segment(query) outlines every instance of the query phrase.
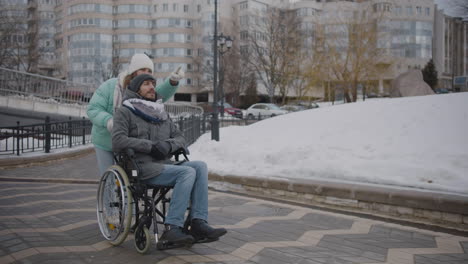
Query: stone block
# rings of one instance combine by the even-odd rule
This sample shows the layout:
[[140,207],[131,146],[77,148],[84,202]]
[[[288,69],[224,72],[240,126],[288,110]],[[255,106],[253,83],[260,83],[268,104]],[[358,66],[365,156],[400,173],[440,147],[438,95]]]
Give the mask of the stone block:
[[271,189],[271,193],[275,195],[282,196],[286,196],[285,193],[285,191],[281,190]]
[[412,208],[405,207],[401,206],[396,206],[396,211],[398,215],[413,215],[414,211]]
[[463,220],[461,215],[457,214],[455,214],[443,212],[442,215],[442,219],[443,221],[447,221],[453,223],[462,223]]
[[326,197],[325,198],[325,203],[335,205],[351,207],[358,207],[358,201],[356,200],[339,198],[328,196]]
[[468,224],[468,216],[463,216],[463,224]]
[[442,213],[438,211],[426,210],[424,210],[423,213],[423,217],[429,219],[437,220],[441,220],[442,218]]

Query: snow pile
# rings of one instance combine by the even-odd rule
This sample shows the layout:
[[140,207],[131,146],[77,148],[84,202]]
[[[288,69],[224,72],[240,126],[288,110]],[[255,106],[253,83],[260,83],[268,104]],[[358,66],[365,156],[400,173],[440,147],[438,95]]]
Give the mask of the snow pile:
[[293,178],[308,178],[411,187],[468,194],[468,93],[450,94],[369,101],[338,105],[288,114],[265,120],[246,127],[228,127],[220,129],[220,142],[212,141],[210,134],[205,134],[190,147],[192,160],[202,160],[207,162],[211,171],[223,175]]

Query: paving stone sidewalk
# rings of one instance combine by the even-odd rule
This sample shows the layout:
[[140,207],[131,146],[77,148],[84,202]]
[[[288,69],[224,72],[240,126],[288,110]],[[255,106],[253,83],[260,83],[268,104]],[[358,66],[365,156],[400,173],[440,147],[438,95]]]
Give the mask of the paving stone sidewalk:
[[[216,242],[195,245],[191,248],[158,251],[153,243],[148,255],[140,255],[134,248],[132,234],[121,246],[113,247],[101,236],[96,219],[95,201],[97,184],[71,184],[63,183],[2,181],[0,185],[0,263],[181,263],[263,263],[267,264],[284,263],[382,263],[455,264],[468,263],[468,237],[458,236],[353,216],[227,193],[210,191],[209,198],[209,224],[227,228],[229,233]],[[94,154],[83,157],[41,166],[0,171],[0,177],[93,179],[97,173]]]

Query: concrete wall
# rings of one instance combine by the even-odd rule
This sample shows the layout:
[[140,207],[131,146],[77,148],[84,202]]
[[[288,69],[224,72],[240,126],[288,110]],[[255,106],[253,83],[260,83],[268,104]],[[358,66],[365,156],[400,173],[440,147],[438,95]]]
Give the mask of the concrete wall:
[[65,104],[49,103],[45,101],[38,100],[34,100],[29,98],[16,97],[6,96],[0,96],[0,106],[5,107],[11,109],[18,109],[30,111],[48,113],[76,117],[87,117],[86,110],[87,105],[69,104]]

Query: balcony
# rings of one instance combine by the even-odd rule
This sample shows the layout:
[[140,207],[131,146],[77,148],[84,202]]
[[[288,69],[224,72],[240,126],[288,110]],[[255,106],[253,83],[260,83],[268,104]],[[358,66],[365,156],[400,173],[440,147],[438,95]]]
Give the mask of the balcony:
[[28,0],[28,6],[27,4],[28,9],[37,9],[38,7],[38,2],[34,0]]

